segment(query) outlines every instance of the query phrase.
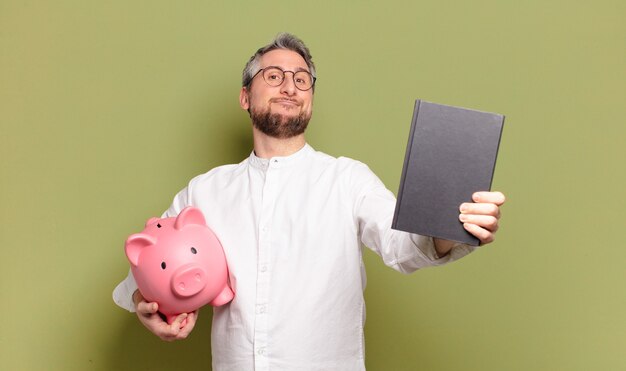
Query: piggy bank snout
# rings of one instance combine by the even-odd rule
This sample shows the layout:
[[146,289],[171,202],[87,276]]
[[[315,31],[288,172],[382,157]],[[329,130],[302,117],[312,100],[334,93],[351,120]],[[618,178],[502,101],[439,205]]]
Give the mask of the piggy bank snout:
[[195,295],[205,288],[207,279],[207,275],[204,269],[196,265],[191,266],[183,266],[176,271],[171,280],[172,290],[175,294],[181,297],[189,297]]

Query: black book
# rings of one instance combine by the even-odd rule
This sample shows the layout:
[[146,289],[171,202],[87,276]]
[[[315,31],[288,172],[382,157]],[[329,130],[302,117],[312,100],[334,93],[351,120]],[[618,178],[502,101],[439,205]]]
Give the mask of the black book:
[[455,107],[416,100],[402,174],[392,226],[393,229],[460,242],[476,246],[481,242],[465,230],[458,218],[460,205],[464,202],[472,202],[472,194],[477,191],[490,191],[504,119],[503,115]]

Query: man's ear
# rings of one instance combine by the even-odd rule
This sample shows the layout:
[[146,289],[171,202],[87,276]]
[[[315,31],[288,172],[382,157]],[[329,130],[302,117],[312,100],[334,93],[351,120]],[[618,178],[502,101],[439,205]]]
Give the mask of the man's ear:
[[240,93],[239,101],[240,103],[241,108],[245,110],[249,110],[250,104],[248,95],[248,91],[246,87],[242,87]]

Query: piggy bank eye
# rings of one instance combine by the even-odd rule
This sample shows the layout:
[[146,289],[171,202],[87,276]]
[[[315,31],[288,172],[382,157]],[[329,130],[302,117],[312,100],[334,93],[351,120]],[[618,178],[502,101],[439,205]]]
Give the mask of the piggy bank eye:
[[164,270],[166,267],[166,263],[164,262],[161,263],[161,268]]
[[197,254],[197,250],[193,247],[191,247],[191,250],[192,254]]

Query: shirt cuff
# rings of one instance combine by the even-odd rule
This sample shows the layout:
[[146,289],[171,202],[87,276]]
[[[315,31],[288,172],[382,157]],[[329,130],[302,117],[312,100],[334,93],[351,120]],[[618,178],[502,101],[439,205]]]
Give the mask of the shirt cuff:
[[410,238],[417,247],[418,252],[432,265],[434,266],[446,264],[457,260],[465,256],[474,251],[477,247],[457,242],[452,247],[450,251],[444,257],[439,257],[436,250],[433,237],[411,234]]

